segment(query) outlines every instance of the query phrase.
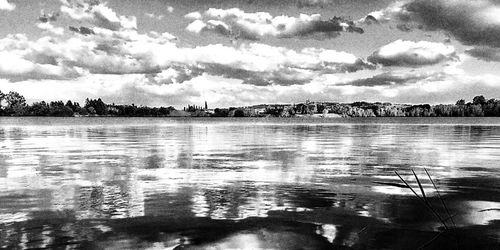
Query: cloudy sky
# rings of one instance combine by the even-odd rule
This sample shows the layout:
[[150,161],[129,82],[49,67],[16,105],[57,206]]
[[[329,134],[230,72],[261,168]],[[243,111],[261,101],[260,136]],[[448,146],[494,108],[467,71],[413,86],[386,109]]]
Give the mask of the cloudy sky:
[[500,0],[201,0],[0,0],[0,91],[19,91],[30,102],[41,100],[70,100],[82,101],[87,97],[93,98],[100,97],[106,102],[155,106],[166,105],[182,107],[188,104],[202,105],[206,99],[211,107],[238,106],[265,103],[297,103],[309,100],[344,102],[359,101],[376,101],[404,103],[452,103],[461,98],[469,100],[476,95],[484,95],[488,98],[500,98]]

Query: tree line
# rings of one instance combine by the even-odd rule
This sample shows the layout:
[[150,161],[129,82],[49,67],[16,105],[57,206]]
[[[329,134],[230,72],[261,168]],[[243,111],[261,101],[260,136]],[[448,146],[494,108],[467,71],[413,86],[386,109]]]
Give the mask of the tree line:
[[[494,99],[487,99],[481,95],[473,98],[470,103],[462,99],[453,104],[442,104],[436,105],[424,104],[414,105],[383,103],[356,102],[347,104],[337,103],[303,103],[295,105],[268,105],[263,112],[258,112],[250,107],[245,108],[215,109],[213,113],[208,112],[206,102],[204,109],[193,105],[183,111],[194,116],[236,117],[257,116],[293,117],[299,115],[325,114],[330,113],[345,117],[472,117],[495,116],[500,117],[500,100]],[[26,103],[26,98],[17,92],[4,93],[0,91],[0,116],[58,116],[62,117],[77,116],[118,116],[153,117],[174,116],[179,113],[174,107],[155,107],[128,105],[107,104],[100,99],[86,99],[83,105],[77,102],[69,101],[34,102],[30,105]]]
[[486,99],[483,95],[474,97],[470,103],[462,99],[458,100],[455,104],[440,104],[436,105],[424,104],[413,105],[405,104],[397,104],[374,102],[376,103],[365,102],[343,103],[302,103],[294,105],[269,105],[262,114],[257,114],[248,108],[216,109],[215,116],[262,116],[289,117],[319,114],[334,114],[343,117],[485,117],[500,117],[500,100],[494,99]]
[[35,102],[30,105],[26,103],[26,98],[17,92],[4,93],[0,91],[0,116],[53,116],[60,117],[83,116],[126,116],[143,117],[147,116],[152,117],[168,116],[176,108],[170,107],[157,107],[137,106],[133,104],[127,105],[105,104],[100,98],[96,99],[86,99],[85,103],[82,107],[80,103],[69,100],[65,102],[61,101],[57,101],[45,102],[46,101]]

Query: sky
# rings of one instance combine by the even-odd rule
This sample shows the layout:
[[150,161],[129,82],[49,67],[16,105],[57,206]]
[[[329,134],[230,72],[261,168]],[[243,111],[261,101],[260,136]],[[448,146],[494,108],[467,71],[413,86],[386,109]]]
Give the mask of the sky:
[[25,96],[28,102],[66,100],[83,102],[87,98],[101,98],[108,103],[182,107],[190,104],[203,105],[206,100],[210,107],[244,106],[265,103],[299,103],[307,100],[336,102],[375,101],[399,103],[454,103],[459,99],[471,100],[475,95],[483,95],[487,98],[500,98],[500,0],[200,0],[0,0],[0,92],[16,91]]

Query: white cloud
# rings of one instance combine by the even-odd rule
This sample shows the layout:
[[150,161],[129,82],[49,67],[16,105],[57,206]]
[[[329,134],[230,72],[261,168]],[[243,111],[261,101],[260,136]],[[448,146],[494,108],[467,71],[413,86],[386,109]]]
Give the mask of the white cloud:
[[[412,102],[453,102],[460,98],[468,98],[477,93],[477,88],[491,94],[500,94],[499,77],[490,75],[470,76],[449,66],[429,73],[427,69],[404,69],[380,73],[381,69],[366,71],[361,70],[372,67],[352,54],[325,49],[307,48],[299,51],[257,43],[245,44],[238,47],[231,47],[218,44],[191,48],[179,46],[160,33],[138,34],[135,30],[113,31],[96,27],[94,36],[84,36],[78,35],[69,39],[49,37],[31,41],[23,35],[9,36],[0,40],[1,58],[8,58],[0,63],[0,77],[11,81],[2,82],[2,91],[17,90],[31,101],[66,99],[80,100],[86,97],[94,98],[101,97],[107,102],[153,105],[174,105],[181,107],[188,103],[202,103],[205,99],[213,106],[228,106],[267,103],[299,102],[307,99],[340,101],[344,102],[365,100],[370,101]],[[343,72],[360,70],[353,74],[343,74]],[[67,79],[62,81],[53,79]]]
[[[36,50],[43,50],[43,46],[29,41],[25,35],[10,35],[5,38],[0,40],[0,53],[2,59],[0,63],[0,77],[7,78],[13,81],[18,81],[28,79],[68,79],[77,77],[81,74],[80,69],[74,68],[59,64],[54,58],[33,52]],[[44,40],[38,40],[41,42]]]
[[86,21],[95,26],[112,30],[129,29],[137,29],[137,22],[135,16],[126,17],[117,15],[111,8],[107,7],[105,3],[99,3],[98,1],[86,0],[76,0],[71,2],[67,1],[62,1],[63,4],[60,9],[61,13],[65,14],[72,19],[78,21]]
[[380,64],[387,66],[419,66],[436,64],[442,62],[449,61],[457,59],[454,47],[438,43],[423,41],[416,42],[410,41],[397,40],[397,41],[391,43],[383,46],[368,57],[369,62]]
[[[470,76],[466,74],[445,74],[435,78],[430,74],[409,84],[380,85],[368,86],[342,85],[353,80],[350,76],[342,75],[325,75],[306,84],[300,85],[269,85],[261,86],[246,84],[236,79],[227,79],[204,74],[182,83],[159,84],[142,74],[131,74],[129,75],[91,75],[67,81],[46,80],[42,82],[37,81],[9,82],[2,82],[2,91],[17,91],[25,95],[29,101],[38,100],[46,100],[69,99],[81,101],[86,97],[94,98],[101,97],[106,102],[143,104],[148,105],[174,105],[179,108],[190,103],[197,103],[202,104],[206,99],[212,107],[223,107],[264,103],[296,103],[308,99],[343,102],[362,101],[386,101],[396,103],[454,103],[459,99],[469,99],[478,94],[493,96],[500,95],[499,77],[494,75],[486,75]],[[178,73],[174,70],[166,70],[158,78],[174,79]],[[402,77],[411,77],[410,74],[396,74]]]
[[[25,35],[9,36],[0,40],[0,50],[15,63],[15,67],[11,67],[6,64],[0,68],[0,77],[16,81],[27,79],[64,79],[97,74],[124,75],[144,74],[153,83],[161,85],[184,82],[203,73],[242,80],[245,84],[258,85],[283,85],[304,84],[321,74],[330,73],[351,72],[374,67],[349,53],[323,49],[307,48],[299,51],[255,43],[242,45],[236,48],[219,44],[194,47],[180,47],[175,42],[175,37],[168,33],[160,34],[156,32],[141,34],[133,27],[128,26],[124,20],[135,20],[118,15],[103,2],[86,0],[68,1],[62,0],[61,12],[75,20],[85,21],[96,26],[90,28],[83,26],[79,28],[70,26],[73,37],[61,36],[64,31],[48,22],[38,23],[38,27],[48,32],[48,36],[35,40],[29,40]],[[205,24],[198,20],[200,27],[196,27],[197,21],[188,27],[191,31],[200,30],[206,25],[228,29],[222,21],[210,20]],[[222,10],[210,9],[207,15],[229,14]],[[242,13],[236,9],[232,9],[237,13]],[[311,17],[301,16],[305,20]]]
[[61,27],[56,27],[50,23],[48,22],[44,22],[46,23],[37,23],[36,25],[38,28],[50,33],[51,33],[55,35],[63,35],[64,33],[64,29]]
[[164,17],[164,15],[156,15],[152,13],[145,13],[146,16],[153,19],[162,20]]
[[[174,37],[168,33],[160,34],[153,32],[146,34],[140,34],[135,30],[127,30],[113,31],[108,29],[95,27],[90,35],[77,35],[68,39],[64,37],[47,36],[34,41],[30,40],[24,36],[11,36],[0,40],[1,50],[14,56],[24,63],[31,62],[39,68],[47,70],[56,67],[62,69],[48,74],[30,74],[29,78],[49,79],[60,73],[60,78],[75,77],[79,75],[66,72],[79,72],[83,74],[158,74],[173,67],[187,72],[176,81],[185,80],[191,78],[184,75],[190,74],[194,77],[204,72],[229,78],[241,79],[250,84],[261,85],[276,84],[280,85],[303,84],[320,74],[329,73],[350,72],[373,67],[350,53],[322,49],[308,48],[299,51],[257,43],[249,44],[244,44],[236,48],[218,44],[192,48],[186,47],[180,47],[173,41]],[[7,78],[17,74],[13,74],[10,69],[4,68],[0,74]],[[54,28],[48,23],[43,23],[45,28]]]
[[201,19],[202,17],[201,13],[197,11],[196,12],[192,12],[185,15],[184,17],[187,19],[193,19],[191,20]]
[[11,3],[7,0],[0,0],[0,10],[2,10],[11,11],[15,9],[16,5],[12,3]]
[[362,23],[369,24],[381,22],[381,23],[385,23],[397,18],[399,14],[407,14],[406,10],[404,8],[405,4],[411,0],[399,0],[401,1],[396,1],[390,4],[388,7],[384,9],[371,12],[357,22]]
[[[210,8],[202,15],[196,12],[186,15],[186,18],[198,20],[190,24],[191,27],[187,30],[192,30],[198,32],[205,31],[209,31],[220,35],[250,40],[258,40],[262,37],[267,36],[273,36],[281,38],[301,37],[328,38],[336,37],[342,32],[350,32],[363,33],[362,29],[356,26],[353,22],[340,18],[334,18],[327,20],[322,20],[321,15],[317,14],[309,15],[300,13],[299,17],[279,16],[274,17],[270,14],[266,12],[247,13],[237,8],[227,9],[220,9]],[[203,28],[199,31],[192,26],[200,27],[204,24]]]
[[187,31],[195,33],[200,33],[207,25],[207,24],[200,20],[194,20],[193,22],[189,24],[186,28]]
[[[259,85],[267,85],[272,83],[286,85],[303,83],[320,74],[329,73],[350,72],[372,67],[350,53],[322,49],[306,48],[300,51],[292,50],[285,48],[256,43],[246,45],[244,44],[237,48],[229,47],[221,45],[210,45],[202,47],[197,47],[192,49],[184,48],[177,51],[179,58],[170,57],[173,62],[182,63],[190,65],[197,65],[196,69],[216,75],[221,75],[230,78],[241,79],[248,83]],[[162,57],[162,53],[157,53],[158,57]],[[171,51],[165,53],[175,54]]]
[[[370,101],[414,102],[462,98],[472,94],[475,87],[500,94],[500,88],[495,83],[500,78],[492,75],[470,76],[455,68],[435,66],[434,72],[425,72],[433,66],[422,68],[378,68],[350,53],[320,48],[306,48],[297,50],[258,43],[244,43],[236,47],[219,44],[184,48],[170,33],[141,33],[123,21],[135,19],[120,16],[104,4],[93,1],[79,1],[84,4],[76,6],[63,0],[63,6],[69,9],[64,15],[93,31],[87,35],[71,32],[64,34],[49,21],[36,25],[47,32],[44,37],[30,41],[25,35],[10,35],[0,40],[0,57],[6,59],[0,62],[0,79],[8,79],[2,81],[2,91],[17,90],[31,99],[74,99],[88,97],[102,97],[108,102],[156,105],[174,104],[180,106],[190,103],[202,103],[205,99],[215,106],[246,105],[260,103],[283,102],[298,102],[307,99],[345,101],[365,100]],[[192,32],[201,32],[205,29],[221,33],[225,30],[234,34],[236,25],[244,26],[248,33],[260,37],[270,35],[280,37],[290,34],[298,36],[323,29],[308,30],[311,24],[321,20],[320,15],[302,15],[298,17],[272,16],[267,13],[246,13],[236,9],[225,10],[211,9],[198,18],[188,14],[194,20],[187,28]],[[437,43],[424,42],[396,41],[380,48],[370,57],[371,61],[384,65],[413,66],[455,62],[455,51],[453,47]],[[343,31],[349,28],[338,21],[327,25],[340,26]]]

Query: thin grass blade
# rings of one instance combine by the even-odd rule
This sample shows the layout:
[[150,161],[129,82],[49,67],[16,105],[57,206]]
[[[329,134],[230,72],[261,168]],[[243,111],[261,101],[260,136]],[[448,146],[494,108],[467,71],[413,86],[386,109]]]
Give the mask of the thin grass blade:
[[424,170],[426,173],[428,177],[436,191],[441,202],[448,216],[448,219],[450,219],[455,229],[456,227],[456,225],[453,219],[454,216],[452,216],[438,189],[430,175],[426,168],[424,168]]
[[413,169],[411,170],[416,179],[417,182],[421,192],[424,200],[428,203],[427,198],[425,194],[425,192],[417,175],[416,174]]
[[396,172],[398,171],[394,171],[395,173],[400,179],[413,193],[432,213],[441,223],[445,228],[446,229],[448,229],[448,227],[444,221],[441,217],[429,203],[417,194],[415,190]]

